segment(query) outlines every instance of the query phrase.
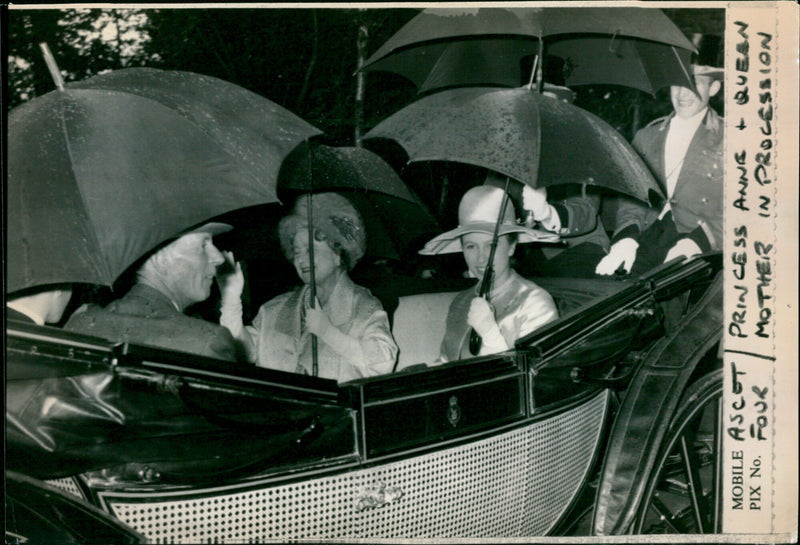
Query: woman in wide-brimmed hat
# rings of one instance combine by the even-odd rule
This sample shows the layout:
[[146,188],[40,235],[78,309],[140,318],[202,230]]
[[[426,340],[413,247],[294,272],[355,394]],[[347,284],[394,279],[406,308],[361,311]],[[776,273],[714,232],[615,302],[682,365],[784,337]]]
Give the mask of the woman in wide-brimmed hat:
[[236,264],[233,278],[221,283],[223,297],[221,322],[244,344],[249,358],[259,366],[307,374],[312,373],[312,352],[311,333],[318,337],[318,376],[344,381],[391,372],[398,352],[397,346],[391,334],[388,318],[380,302],[368,290],[353,283],[347,274],[364,254],[366,247],[366,235],[362,219],[348,199],[336,193],[320,193],[312,196],[315,278],[317,303],[313,309],[310,305],[310,269],[307,203],[306,197],[299,198],[292,212],[279,222],[279,236],[283,253],[294,265],[304,285],[290,292],[279,296],[262,305],[251,326],[242,325],[241,296],[243,281],[240,265]]
[[[441,350],[441,361],[446,362],[473,356],[497,353],[511,348],[516,340],[558,317],[556,306],[551,296],[542,288],[519,275],[510,265],[510,260],[518,243],[533,242],[542,238],[538,232],[517,224],[510,199],[498,231],[498,239],[493,263],[494,273],[488,302],[479,296],[480,282],[476,286],[458,294],[451,304],[447,318],[446,331]],[[486,185],[469,189],[462,198],[458,210],[459,226],[430,240],[419,253],[424,255],[463,252],[470,275],[482,279],[488,263],[493,235],[505,193],[503,189]],[[470,354],[468,346],[469,333],[472,328],[481,336],[482,344],[479,354]]]

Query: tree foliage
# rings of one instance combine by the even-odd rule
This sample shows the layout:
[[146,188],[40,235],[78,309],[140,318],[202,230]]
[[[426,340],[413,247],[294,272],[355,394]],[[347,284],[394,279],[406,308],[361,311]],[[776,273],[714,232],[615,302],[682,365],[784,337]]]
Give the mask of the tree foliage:
[[[355,90],[356,44],[359,28],[367,30],[370,51],[375,49],[419,10],[409,9],[390,10],[322,9],[305,8],[289,9],[231,8],[227,9],[38,9],[9,11],[8,40],[9,108],[54,89],[54,84],[42,56],[39,43],[48,42],[66,82],[81,80],[105,71],[135,66],[190,71],[218,77],[239,85],[281,104],[325,131],[336,141],[350,143],[353,131],[353,98]],[[367,87],[367,122],[374,124],[396,95],[405,100],[413,90],[409,83],[389,76],[389,86],[381,82],[388,79],[378,75],[375,88]],[[398,94],[392,90],[393,85],[404,89]]]
[[[306,7],[299,3],[297,8],[159,9],[42,9],[10,10],[8,20],[8,54],[9,108],[55,88],[42,57],[38,43],[47,41],[67,82],[80,80],[108,70],[137,66],[196,72],[225,79],[277,102],[326,132],[334,144],[353,144],[355,123],[361,114],[355,104],[358,33],[366,38],[369,55],[417,13],[420,9],[351,9]],[[653,98],[631,89],[590,87],[578,89],[576,104],[602,117],[630,139],[637,126],[669,111],[669,100],[665,93]],[[370,72],[366,76],[362,121],[367,129],[414,99],[417,91],[410,82],[394,74]],[[690,36],[697,32],[722,34],[724,10],[664,10]]]
[[[352,143],[354,108],[356,58],[356,44],[359,28],[363,25],[375,33],[374,48],[415,14],[417,10],[299,9],[240,9],[206,10],[164,9],[149,12],[147,30],[151,38],[146,47],[150,55],[159,59],[150,66],[168,69],[187,70],[221,78],[239,85],[281,104],[326,132],[334,140],[343,144]],[[380,101],[371,88],[368,95]]]
[[105,71],[146,64],[148,60],[140,42],[145,38],[140,30],[147,18],[142,10],[76,9],[40,9],[36,10],[10,10],[8,18],[8,41],[9,107],[13,107],[27,100],[53,90],[55,85],[44,61],[39,43],[47,43],[57,62],[65,82],[81,80]]

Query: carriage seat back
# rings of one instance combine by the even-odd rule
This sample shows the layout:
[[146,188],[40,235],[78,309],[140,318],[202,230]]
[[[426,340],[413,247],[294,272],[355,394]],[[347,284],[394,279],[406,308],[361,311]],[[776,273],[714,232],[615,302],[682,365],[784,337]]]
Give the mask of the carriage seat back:
[[444,337],[447,314],[451,303],[458,291],[448,292],[420,294],[400,297],[398,307],[394,314],[392,332],[399,347],[398,363],[396,367],[397,371],[414,364],[423,363],[429,364],[439,357],[441,344]]
[[[419,294],[399,297],[399,302],[393,317],[393,325],[392,332],[399,347],[398,361],[395,372],[419,363],[430,364],[439,357],[441,344],[445,334],[446,318],[450,305],[458,291]],[[562,317],[583,307],[601,297],[609,295],[622,289],[630,283],[615,279],[597,278],[589,279],[558,277],[556,278],[536,278],[535,282],[552,295]]]

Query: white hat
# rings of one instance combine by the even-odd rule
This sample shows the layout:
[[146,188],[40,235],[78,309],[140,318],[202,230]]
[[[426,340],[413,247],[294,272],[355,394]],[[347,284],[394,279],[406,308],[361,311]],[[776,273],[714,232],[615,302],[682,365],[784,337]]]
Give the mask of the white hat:
[[[494,233],[505,191],[494,186],[482,185],[473,188],[466,192],[460,201],[458,214],[459,226],[430,240],[418,254],[424,255],[462,252],[460,236],[473,232]],[[536,230],[525,227],[516,223],[513,204],[509,198],[503,219],[498,230],[498,236],[518,233],[518,242],[525,243],[537,241],[554,242],[559,240],[558,235],[544,231]]]

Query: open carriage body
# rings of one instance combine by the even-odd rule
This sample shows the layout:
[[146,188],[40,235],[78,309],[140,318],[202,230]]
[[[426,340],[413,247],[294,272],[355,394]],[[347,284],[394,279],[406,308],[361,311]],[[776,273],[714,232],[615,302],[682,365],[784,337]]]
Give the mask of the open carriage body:
[[[338,385],[333,381],[198,358],[186,354],[126,344],[119,345],[50,328],[9,323],[7,334],[7,467],[12,480],[45,480],[45,516],[71,518],[56,503],[84,506],[101,519],[111,515],[152,542],[255,542],[271,539],[512,537],[581,532],[605,535],[646,531],[718,532],[719,433],[715,422],[721,390],[722,286],[719,255],[664,265],[638,280],[535,279],[554,296],[563,317],[519,341],[513,351],[430,367],[412,366],[392,374]],[[405,364],[434,350],[451,293],[403,297],[392,321]],[[92,535],[91,524],[72,518],[74,539]],[[36,511],[29,494],[6,499]],[[35,533],[19,519],[14,534]]]

